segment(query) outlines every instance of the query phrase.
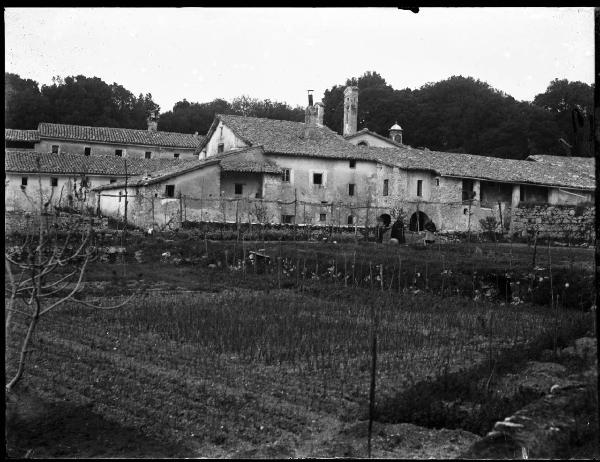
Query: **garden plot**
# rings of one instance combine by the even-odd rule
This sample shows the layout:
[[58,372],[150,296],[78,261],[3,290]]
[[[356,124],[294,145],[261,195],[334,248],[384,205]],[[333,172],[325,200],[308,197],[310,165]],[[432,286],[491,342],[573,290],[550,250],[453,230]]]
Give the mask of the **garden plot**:
[[372,304],[379,319],[378,334],[377,402],[421,383],[489,364],[505,350],[526,345],[556,325],[564,332],[579,328],[584,319],[584,313],[551,312],[522,304],[517,307],[428,294],[413,295],[364,291],[362,297],[353,296],[354,303],[290,290],[259,291],[231,290],[223,293],[153,295],[142,298],[124,309],[104,312],[67,305],[47,319],[34,339],[32,361],[25,378],[48,401],[66,400],[92,406],[95,411],[124,426],[139,428],[148,436],[180,443],[197,456],[224,456],[286,442],[282,454],[310,454],[307,444],[328,428],[342,428],[366,417],[371,354],[370,345]]

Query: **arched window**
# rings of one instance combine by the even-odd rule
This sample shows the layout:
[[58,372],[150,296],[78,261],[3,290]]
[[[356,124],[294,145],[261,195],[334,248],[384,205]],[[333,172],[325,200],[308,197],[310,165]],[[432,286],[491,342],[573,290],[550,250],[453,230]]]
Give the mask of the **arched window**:
[[368,147],[368,143],[366,141],[362,141],[358,143],[357,146],[363,146]]

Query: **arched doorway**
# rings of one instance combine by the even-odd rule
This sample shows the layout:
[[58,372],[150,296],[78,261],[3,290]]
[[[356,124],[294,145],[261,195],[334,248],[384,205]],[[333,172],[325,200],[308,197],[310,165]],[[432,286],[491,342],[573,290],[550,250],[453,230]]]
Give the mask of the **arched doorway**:
[[389,214],[385,213],[379,216],[379,221],[381,221],[384,227],[385,226],[390,226],[391,222],[391,217]]
[[426,223],[430,221],[429,217],[423,212],[420,211],[413,213],[410,219],[409,226],[409,231],[423,231]]

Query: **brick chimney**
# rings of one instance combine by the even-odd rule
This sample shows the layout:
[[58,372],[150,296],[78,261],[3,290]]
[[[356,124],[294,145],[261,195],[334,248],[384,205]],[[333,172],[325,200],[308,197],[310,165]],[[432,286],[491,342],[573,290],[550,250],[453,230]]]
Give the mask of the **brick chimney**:
[[159,118],[157,111],[151,111],[147,119],[148,129],[148,131],[155,132],[157,131],[158,118]]
[[318,113],[318,104],[313,106],[313,95],[311,94],[312,90],[309,90],[308,101],[308,105],[305,111],[305,118],[304,139],[315,139],[317,135]]

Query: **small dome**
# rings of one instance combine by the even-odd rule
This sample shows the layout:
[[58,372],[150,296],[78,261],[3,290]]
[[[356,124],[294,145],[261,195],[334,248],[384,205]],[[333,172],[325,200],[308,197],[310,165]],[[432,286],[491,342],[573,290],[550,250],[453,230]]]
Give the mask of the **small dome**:
[[402,130],[402,129],[396,122],[389,130],[391,131],[392,130]]

